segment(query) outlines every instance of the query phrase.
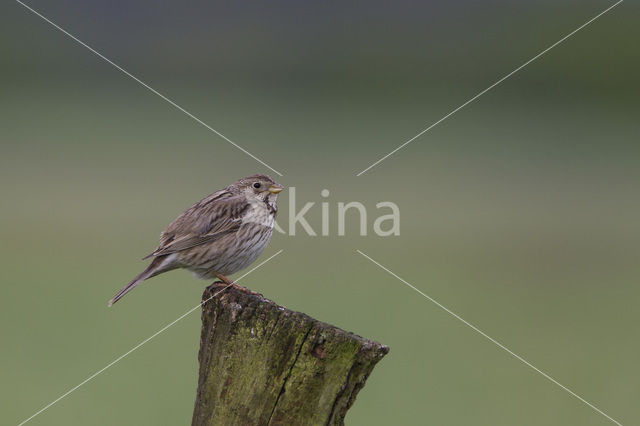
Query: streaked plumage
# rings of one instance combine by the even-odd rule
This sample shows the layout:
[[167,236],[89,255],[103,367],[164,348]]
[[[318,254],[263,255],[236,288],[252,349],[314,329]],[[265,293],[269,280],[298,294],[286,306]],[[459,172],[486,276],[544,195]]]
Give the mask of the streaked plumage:
[[277,211],[277,194],[284,188],[267,175],[257,174],[239,180],[224,189],[211,194],[194,205],[173,221],[161,235],[159,247],[144,259],[153,258],[149,266],[126,286],[109,302],[109,306],[116,302],[141,282],[161,273],[180,268],[191,270],[199,277],[205,279],[219,278],[228,283],[232,283],[226,276],[244,269],[256,260],[266,247],[271,237]]

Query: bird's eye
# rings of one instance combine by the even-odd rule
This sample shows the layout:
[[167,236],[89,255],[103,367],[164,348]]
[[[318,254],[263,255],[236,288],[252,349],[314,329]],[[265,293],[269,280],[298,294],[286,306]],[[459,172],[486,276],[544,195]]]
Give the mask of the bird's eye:
[[259,182],[255,182],[253,185],[253,187],[257,189],[260,188],[261,184]]

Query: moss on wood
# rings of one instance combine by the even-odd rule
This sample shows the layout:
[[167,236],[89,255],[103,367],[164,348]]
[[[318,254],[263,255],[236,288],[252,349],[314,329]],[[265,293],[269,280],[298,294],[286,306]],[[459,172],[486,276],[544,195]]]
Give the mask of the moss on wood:
[[[231,287],[204,304],[202,315],[202,327],[199,357],[200,367],[198,387],[192,426],[223,425],[342,425],[347,411],[375,365],[389,351],[388,347],[316,320],[302,313],[290,311],[259,295]],[[207,300],[226,285],[215,283],[205,290],[202,301]]]

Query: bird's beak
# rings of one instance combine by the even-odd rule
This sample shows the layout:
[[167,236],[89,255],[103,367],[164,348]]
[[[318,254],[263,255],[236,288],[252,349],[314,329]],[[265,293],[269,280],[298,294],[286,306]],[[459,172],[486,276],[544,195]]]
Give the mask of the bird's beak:
[[283,190],[284,188],[282,185],[275,183],[268,188],[268,192],[275,194],[277,194]]

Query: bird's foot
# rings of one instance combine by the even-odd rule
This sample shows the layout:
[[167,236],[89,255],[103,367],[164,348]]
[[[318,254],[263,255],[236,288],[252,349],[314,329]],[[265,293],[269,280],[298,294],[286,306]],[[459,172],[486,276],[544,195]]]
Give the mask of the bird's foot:
[[237,290],[241,291],[248,294],[262,296],[261,294],[253,291],[247,288],[236,283],[227,277],[221,274],[216,274],[217,277],[226,284],[233,287]]
[[260,293],[252,291],[252,290],[246,287],[239,285],[234,282],[232,282],[231,286],[240,291],[253,295],[262,296]]

